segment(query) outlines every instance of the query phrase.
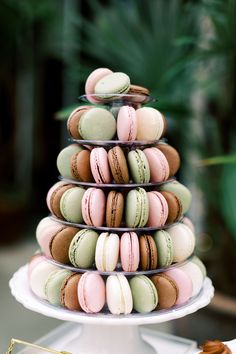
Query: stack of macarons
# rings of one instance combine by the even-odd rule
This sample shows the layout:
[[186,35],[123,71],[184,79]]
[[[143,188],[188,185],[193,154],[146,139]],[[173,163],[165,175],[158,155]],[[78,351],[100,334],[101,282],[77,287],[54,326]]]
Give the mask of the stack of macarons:
[[47,205],[51,213],[60,220],[65,220],[74,224],[85,224],[94,227],[101,227],[106,226],[110,228],[117,228],[121,227],[134,228],[142,228],[147,227],[160,228],[165,225],[169,225],[177,221],[188,211],[191,201],[191,194],[188,188],[174,180],[157,187],[159,190],[152,190],[148,191],[140,187],[128,190],[106,189],[91,187],[86,189],[82,187],[69,182],[61,181],[52,186],[47,195]]
[[59,154],[57,158],[57,168],[62,177],[66,179],[74,179],[83,182],[102,184],[108,184],[112,183],[123,184],[133,183],[140,184],[152,182],[153,183],[162,182],[168,180],[176,174],[180,166],[180,158],[176,149],[166,143],[160,143],[152,147],[148,147],[144,149],[133,149],[125,152],[120,146],[115,146],[107,150],[103,147],[97,147],[90,149],[78,144],[72,144],[64,148]]
[[62,264],[69,264],[81,269],[93,268],[103,272],[108,272],[122,270],[126,272],[135,272],[138,270],[146,271],[166,268],[175,263],[179,263],[183,262],[192,255],[195,245],[195,237],[193,232],[189,227],[182,223],[178,223],[164,230],[159,230],[149,234],[130,232],[118,233],[110,232],[105,232],[99,233],[94,230],[88,229],[80,229],[61,224],[47,217],[40,221],[36,230],[36,237],[41,250],[47,258],[50,258]]
[[115,273],[108,276],[103,276],[97,272],[88,271],[84,273],[77,273],[65,268],[58,267],[52,264],[39,254],[36,254],[29,263],[28,275],[30,287],[33,293],[41,299],[48,301],[51,305],[60,306],[73,311],[83,311],[87,313],[96,313],[101,312],[115,315],[135,313],[148,313],[155,310],[164,310],[185,304],[193,297],[197,295],[200,291],[206,274],[204,266],[196,256],[185,264],[179,267],[172,268],[165,272],[157,273],[150,276],[139,274],[127,276],[121,273]]

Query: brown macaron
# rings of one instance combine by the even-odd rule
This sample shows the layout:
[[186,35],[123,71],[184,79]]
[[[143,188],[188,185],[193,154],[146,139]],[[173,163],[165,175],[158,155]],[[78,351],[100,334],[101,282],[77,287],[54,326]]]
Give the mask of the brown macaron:
[[154,240],[152,236],[148,235],[142,235],[139,237],[140,251],[140,268],[143,270],[152,270],[157,268],[158,258],[158,254],[156,245]]
[[120,227],[122,220],[124,208],[124,197],[122,193],[114,190],[113,190],[108,193],[106,205],[106,223],[107,227]]
[[78,284],[82,275],[83,274],[74,273],[73,274],[68,276],[64,281],[61,288],[61,296],[60,300],[62,305],[63,306],[70,310],[75,311],[81,311],[82,309],[79,302],[78,297],[77,291],[78,287]]
[[167,160],[169,165],[170,173],[169,177],[173,177],[176,174],[180,167],[181,162],[179,153],[178,152],[175,148],[168,144],[164,143],[158,143],[156,146],[165,156]]
[[178,295],[178,287],[175,281],[171,278],[165,274],[161,273],[150,277],[150,279],[154,284],[157,290],[158,296],[158,304],[156,308],[157,309],[166,309],[170,308],[175,305]]
[[88,150],[82,150],[72,155],[70,163],[71,165],[71,172],[75,179],[76,179],[82,182],[92,182],[94,181],[90,165],[90,153],[92,153]]
[[170,224],[178,220],[182,215],[183,209],[182,211],[182,206],[181,202],[175,194],[169,191],[161,191],[159,192],[163,195],[167,202],[168,206],[168,216],[166,222],[166,224]]
[[65,226],[62,230],[61,230],[52,238],[49,246],[51,255],[54,260],[63,264],[70,264],[69,256],[68,253],[71,241],[75,235],[79,230],[78,228],[70,227]]
[[129,174],[127,162],[123,151],[120,146],[116,146],[109,150],[108,155],[108,159],[111,171],[114,179],[116,183],[125,184],[129,183]]
[[82,139],[81,135],[79,133],[79,123],[80,119],[84,112],[85,112],[93,106],[88,106],[84,105],[84,106],[77,107],[75,110],[73,110],[69,117],[67,121],[67,129],[70,135],[75,139]]
[[74,185],[72,184],[66,184],[66,183],[60,185],[54,189],[52,194],[51,195],[49,203],[50,203],[50,209],[55,216],[61,219],[65,219],[64,218],[60,210],[60,200],[65,191],[74,187]]

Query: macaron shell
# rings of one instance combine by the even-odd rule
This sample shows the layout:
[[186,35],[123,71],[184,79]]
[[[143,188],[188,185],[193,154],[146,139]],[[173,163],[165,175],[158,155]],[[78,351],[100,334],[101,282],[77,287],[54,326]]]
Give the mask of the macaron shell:
[[116,72],[109,75],[107,75],[97,82],[95,86],[94,91],[96,95],[96,97],[101,98],[107,98],[106,94],[116,94],[127,93],[129,89],[130,85],[130,79],[128,75],[124,73],[120,72]]
[[45,283],[48,276],[52,271],[58,269],[57,267],[50,263],[46,261],[42,261],[36,265],[32,270],[30,274],[29,283],[30,283],[30,287],[34,294],[35,294],[39,297],[46,300],[45,287]]
[[147,192],[148,197],[149,207],[149,214],[148,221],[147,225],[151,227],[162,227],[166,222],[168,215],[168,206],[167,202],[164,197],[157,191]]
[[180,167],[181,161],[180,156],[178,152],[175,148],[168,144],[164,143],[160,143],[156,145],[156,146],[165,156],[168,162],[170,171],[169,176],[172,177],[176,174]]
[[77,291],[79,281],[82,275],[77,273],[73,273],[72,275],[67,276],[62,284],[61,288],[60,301],[63,306],[68,309],[74,311],[82,311],[81,307],[79,303]]
[[68,190],[74,187],[72,184],[70,184],[63,182],[59,182],[50,188],[50,189],[47,196],[47,204],[49,208],[49,209],[52,213],[53,214],[60,219],[62,219],[64,218],[60,208],[60,201],[62,197],[63,194]]
[[96,313],[100,311],[101,311],[105,304],[105,284],[103,278],[98,274],[96,274],[91,272],[87,272],[82,275],[78,284],[78,294],[79,302],[83,310],[88,313]]
[[93,266],[95,259],[95,252],[98,235],[95,231],[91,230],[83,229],[77,233],[71,241],[68,253],[69,253],[69,258],[72,264],[76,267],[84,269],[86,268],[90,268]]
[[85,191],[83,188],[79,187],[74,187],[67,190],[63,194],[60,200],[60,210],[62,215],[67,221],[77,223],[82,223],[83,221],[81,204],[84,193],[85,195]]
[[145,190],[141,188],[140,188],[129,191],[126,198],[126,205],[125,214],[126,226],[129,227],[142,227],[146,225],[148,219],[149,211],[148,199],[147,194]]
[[75,139],[82,139],[82,138],[79,132],[79,122],[81,117],[87,110],[93,108],[90,106],[81,106],[72,111],[67,121],[67,129],[70,135]]
[[127,314],[131,313],[133,307],[133,303],[131,290],[128,281],[124,275],[118,275],[120,274],[116,275],[111,275],[107,278],[106,285],[106,298],[108,307],[111,313],[115,315],[123,314]]
[[82,151],[83,149],[82,147],[76,144],[72,144],[61,150],[57,157],[57,163],[56,161],[57,167],[57,168],[61,176],[65,178],[70,178],[68,179],[74,178],[74,176],[71,169],[71,158],[73,155],[78,153]]
[[132,178],[135,183],[148,183],[150,180],[150,170],[148,161],[143,151],[139,149],[135,149],[137,150],[133,150],[128,153],[128,163]]
[[151,141],[158,140],[162,135],[164,128],[164,122],[163,115],[157,110],[151,107],[143,107],[136,110],[137,124],[137,140],[146,141]]
[[48,276],[45,283],[45,291],[46,297],[49,302],[54,305],[60,306],[61,304],[61,288],[65,278],[72,274],[72,272],[64,269],[57,269],[53,271],[48,275]]
[[124,141],[133,141],[136,139],[137,133],[137,123],[136,112],[134,108],[130,106],[122,106],[119,111],[117,118],[117,135],[119,140]]
[[70,161],[72,177],[82,182],[92,182],[94,181],[90,165],[90,151],[88,150],[83,150],[83,151],[73,154]]
[[93,96],[90,95],[93,94],[94,94],[94,90],[96,83],[107,75],[112,74],[112,72],[110,69],[106,68],[98,68],[91,72],[86,81],[85,86],[85,92],[89,101],[93,103],[99,103],[100,101]]
[[101,271],[114,271],[117,265],[119,256],[119,246],[120,242],[119,237],[117,234],[112,233],[110,234],[106,233],[102,233],[98,238],[96,246],[95,257],[95,261],[97,269]]
[[157,264],[158,258],[157,248],[154,239],[149,235],[142,235],[139,237],[140,249],[140,266],[142,270],[152,270],[157,268]]
[[95,107],[97,108],[92,108],[86,111],[81,117],[79,124],[79,132],[83,139],[88,140],[111,140],[114,136],[116,132],[116,122],[114,116],[107,110],[103,108]]
[[79,230],[77,228],[71,227],[64,227],[64,228],[54,235],[55,236],[51,239],[50,248],[50,253],[52,258],[56,261],[63,264],[68,264],[70,263],[68,251],[69,251],[70,244],[72,240],[75,235]]
[[197,265],[190,261],[181,266],[181,269],[185,271],[188,275],[191,278],[193,287],[191,296],[196,296],[200,291],[202,287],[204,278],[203,279],[203,275],[200,269]]
[[120,241],[120,254],[122,269],[125,271],[129,272],[133,272],[137,270],[139,265],[140,257],[140,253],[139,240],[137,234],[133,232],[127,232],[123,234],[122,235]]
[[192,198],[192,196],[190,190],[185,186],[177,181],[171,181],[169,182],[164,184],[160,186],[160,189],[163,191],[169,191],[175,194],[181,203],[182,205],[182,211],[184,215],[188,210],[189,210]]
[[108,193],[106,204],[106,223],[107,227],[120,227],[122,220],[123,213],[124,209],[124,198],[122,193],[113,190]]
[[173,261],[173,245],[171,237],[165,230],[158,230],[160,231],[156,231],[153,235],[154,240],[156,244],[158,253],[158,267],[163,268],[167,267],[171,265]]
[[82,212],[83,218],[86,224],[92,226],[100,227],[103,225],[104,221],[105,212],[106,198],[104,193],[101,189],[95,188],[88,188],[84,194],[82,201]]
[[172,240],[173,246],[173,262],[181,262],[185,260],[193,253],[195,245],[195,237],[192,231],[187,226],[180,223],[179,223],[167,229],[167,231],[170,236]]
[[166,223],[169,224],[171,224],[178,220],[182,215],[182,206],[181,202],[177,196],[173,193],[169,191],[161,191],[160,193],[163,195],[167,202],[168,206],[168,215]]
[[190,298],[192,294],[193,287],[192,282],[189,276],[182,269],[178,268],[172,268],[163,273],[165,274],[175,281],[177,285],[179,290],[177,300],[175,304],[177,305],[181,305],[187,302]]
[[148,277],[144,275],[137,275],[139,276],[134,276],[129,282],[130,285],[133,298],[133,307],[137,312],[144,313],[148,313],[152,311],[156,308],[158,301],[158,295],[156,289],[154,285]]
[[164,181],[168,179],[170,173],[169,166],[168,162],[164,154],[156,148],[152,147],[153,148],[147,148],[143,150],[143,151],[147,158],[150,169],[150,180],[153,182],[160,182]]
[[178,297],[178,287],[175,281],[171,278],[165,274],[160,273],[160,274],[152,276],[150,279],[154,284],[157,290],[158,296],[158,304],[156,309],[159,310],[164,309],[168,309],[175,305],[176,302]]
[[108,160],[108,155],[105,149],[101,147],[97,148],[94,148],[91,153],[90,158],[91,171],[95,180],[97,184],[110,183],[111,181],[111,175]]
[[108,159],[111,171],[114,179],[116,183],[125,183],[125,184],[129,183],[129,174],[127,162],[123,151],[119,146],[117,146],[109,150],[108,155]]

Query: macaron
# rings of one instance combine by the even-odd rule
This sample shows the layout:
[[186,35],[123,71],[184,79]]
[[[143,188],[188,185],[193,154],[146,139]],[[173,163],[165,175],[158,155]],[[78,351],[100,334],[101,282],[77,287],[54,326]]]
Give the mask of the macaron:
[[200,291],[202,287],[204,278],[203,279],[203,275],[198,265],[197,265],[193,262],[191,260],[181,266],[181,269],[185,271],[191,279],[192,281],[193,288],[191,297],[196,296]]
[[142,188],[138,188],[129,191],[126,198],[126,205],[125,214],[126,226],[132,228],[140,227],[144,227],[147,223],[149,215],[149,206],[147,192]]
[[140,258],[140,253],[139,240],[137,234],[134,232],[127,232],[122,234],[120,241],[120,257],[122,269],[127,272],[134,272],[138,269]]
[[[105,76],[98,81],[95,86],[94,91],[98,99],[103,99],[103,98],[107,99],[116,97],[116,94],[124,94],[128,92],[130,87],[130,79],[128,75],[124,73],[120,72],[114,72],[110,74]],[[112,96],[107,96],[110,95]]]
[[82,311],[81,307],[79,303],[77,291],[78,287],[78,284],[82,275],[78,273],[72,273],[66,277],[62,283],[61,287],[60,296],[60,301],[62,306],[70,310],[75,311]]
[[51,257],[50,246],[51,239],[59,232],[60,232],[65,226],[60,223],[53,220],[49,217],[46,217],[41,220],[38,225],[36,229],[36,238],[39,245],[42,251],[45,255],[47,257]]
[[83,150],[73,154],[71,157],[70,161],[72,178],[73,178],[82,182],[93,182],[94,180],[91,170],[90,163],[90,154],[91,154],[90,150],[86,149]]
[[45,260],[42,260],[44,261],[40,261],[37,265],[35,265],[30,273],[29,280],[30,287],[34,294],[36,294],[39,298],[44,299],[46,300],[45,287],[45,283],[47,278],[50,273],[51,272],[59,268],[57,267],[51,263],[50,263]]
[[72,272],[68,270],[64,269],[59,269],[59,268],[49,273],[45,283],[45,292],[46,298],[51,304],[59,306],[61,305],[61,288],[63,283],[65,279],[66,278],[72,274]]
[[108,155],[108,159],[113,178],[116,183],[126,184],[129,183],[129,174],[127,162],[123,151],[120,146],[116,146],[109,150]]
[[93,265],[95,261],[95,252],[98,235],[94,230],[85,229],[81,230],[75,235],[70,244],[69,251],[68,250],[70,262],[76,267],[84,269],[85,268],[91,268]]
[[81,223],[83,222],[82,211],[82,203],[83,197],[85,193],[85,189],[81,187],[77,187],[73,186],[73,188],[71,188],[65,191],[62,195],[60,201],[60,210],[62,215],[64,219],[70,222],[77,223]]
[[132,278],[129,282],[132,294],[133,300],[133,309],[141,313],[148,313],[154,310],[156,307],[158,303],[158,296],[156,288],[153,283],[147,276],[143,275],[137,275]]
[[106,299],[109,310],[112,314],[117,315],[123,314],[127,315],[127,314],[131,313],[133,306],[133,302],[132,295],[129,283],[127,279],[124,275],[120,274],[116,274],[118,275],[109,275],[106,281]]
[[137,150],[131,150],[128,154],[128,163],[130,171],[132,178],[135,183],[148,183],[150,180],[150,170],[148,161],[143,151],[139,149],[135,149]]
[[175,305],[182,305],[187,302],[190,298],[192,294],[193,287],[192,282],[189,276],[184,270],[179,267],[175,267],[177,268],[173,268],[169,269],[162,274],[164,274],[168,276],[172,279],[174,280],[177,285],[178,289],[178,294],[177,299],[175,303]]
[[150,178],[151,182],[161,182],[167,180],[169,177],[170,171],[168,162],[165,156],[161,151],[154,147],[150,147],[152,148],[147,148],[143,150],[144,153],[148,161],[149,166],[150,170]]
[[85,149],[84,148],[77,144],[71,144],[60,151],[59,155],[58,153],[56,164],[57,164],[57,168],[61,176],[65,178],[71,179],[75,178],[75,177],[72,171],[71,159],[74,154],[77,154],[83,151]]
[[173,193],[169,191],[162,191],[160,192],[166,200],[168,205],[168,216],[166,222],[167,224],[171,224],[179,220],[183,213],[182,210],[182,204],[179,198]]
[[189,218],[185,216],[181,219],[181,222],[190,228],[195,235],[195,227],[193,223],[190,218]]
[[191,257],[191,262],[195,263],[198,266],[202,273],[204,280],[207,275],[207,271],[206,268],[204,264],[198,256],[194,255],[195,256]]
[[165,119],[163,115],[157,110],[151,107],[143,107],[136,110],[137,124],[137,140],[146,141],[154,141],[160,139],[164,131],[165,127]]
[[124,208],[124,197],[122,193],[115,190],[111,190],[108,194],[107,196],[106,205],[106,223],[107,227],[114,228],[120,227],[122,220]]
[[80,305],[86,313],[97,313],[101,311],[105,304],[105,294],[106,292],[105,287],[105,283],[103,279],[99,274],[92,272],[87,272],[82,275],[78,284],[78,297]]
[[108,155],[106,150],[102,147],[97,147],[99,148],[94,148],[91,152],[90,159],[90,163],[93,176],[97,184],[111,183],[111,175],[108,160]]
[[35,267],[40,263],[44,261],[45,261],[45,257],[42,253],[37,251],[34,255],[30,257],[30,259],[28,263],[28,267],[27,272],[28,279],[30,279],[31,274],[34,268]]
[[148,101],[150,94],[150,90],[145,87],[138,85],[131,84],[128,93],[130,95],[131,95],[135,96],[129,99],[137,103],[142,103],[146,101]]
[[157,248],[158,256],[158,266],[159,268],[163,268],[167,267],[171,265],[173,261],[174,248],[173,247],[172,239],[169,234],[169,233],[164,230],[159,230],[154,232],[153,237],[154,240]]
[[180,167],[181,161],[180,156],[178,152],[175,148],[168,144],[163,142],[156,144],[156,148],[163,153],[167,160],[169,165],[169,177],[173,177],[176,174]]
[[106,202],[106,198],[104,193],[103,190],[96,188],[88,188],[84,194],[82,200],[82,214],[84,221],[87,225],[93,226],[100,227],[102,226],[104,222],[105,210]]
[[175,305],[176,302],[178,297],[178,293],[179,291],[177,283],[171,278],[167,275],[162,273],[158,274],[156,274],[150,277],[151,282],[152,281],[156,288],[158,295],[158,304],[156,308],[157,310],[168,309]]
[[152,270],[157,268],[158,257],[158,253],[156,245],[154,239],[149,235],[141,235],[140,237],[139,235],[140,253],[140,266],[142,270]]
[[114,117],[111,112],[106,109],[97,107],[94,107],[84,112],[80,119],[79,124],[79,132],[83,139],[88,140],[111,140],[114,136],[116,132],[116,122]]
[[92,108],[91,106],[84,105],[79,107],[78,107],[74,110],[72,112],[69,117],[67,121],[67,129],[72,138],[77,139],[82,139],[82,138],[79,132],[79,123],[80,119],[83,114],[83,113]]
[[173,246],[173,262],[181,262],[185,260],[193,253],[195,246],[195,237],[192,231],[187,226],[182,224],[183,223],[179,223],[177,224],[172,226],[166,230],[170,236],[172,240]]
[[162,227],[166,222],[168,215],[168,205],[166,200],[162,195],[162,194],[156,191],[152,191],[147,193],[149,206],[149,213],[147,225],[150,227]]
[[49,189],[46,200],[47,201],[47,205],[52,214],[54,214],[57,218],[61,219],[65,218],[64,217],[61,211],[60,204],[61,199],[63,194],[68,190],[74,187],[74,185],[72,184],[61,181],[55,184]]
[[95,104],[100,102],[94,95],[94,89],[97,82],[106,76],[110,74],[112,74],[112,72],[110,69],[106,68],[98,68],[91,72],[86,81],[85,86],[85,92],[87,96],[87,98],[90,102],[95,103]]
[[131,106],[126,105],[121,107],[118,113],[117,120],[117,135],[119,140],[122,141],[133,141],[136,139],[137,133],[137,122],[136,113],[135,109]]
[[174,193],[181,203],[182,207],[182,213],[184,214],[189,210],[192,198],[192,196],[190,190],[185,186],[179,182],[175,180],[174,181],[170,181],[160,186],[160,190],[162,191],[166,191]]
[[116,267],[118,262],[119,252],[119,248],[120,242],[118,234],[105,232],[100,234],[97,241],[95,255],[95,260],[96,268],[100,271],[111,271],[115,270]]

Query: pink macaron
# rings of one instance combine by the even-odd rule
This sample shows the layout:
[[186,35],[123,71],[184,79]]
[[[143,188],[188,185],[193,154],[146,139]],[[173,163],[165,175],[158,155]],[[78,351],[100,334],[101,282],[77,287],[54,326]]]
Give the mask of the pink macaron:
[[47,217],[41,220],[36,229],[36,238],[39,245],[43,252],[44,252],[45,256],[51,258],[50,245],[53,238],[56,234],[62,230],[65,226]]
[[161,151],[154,147],[150,147],[152,148],[147,148],[143,150],[149,163],[150,171],[151,182],[161,182],[167,180],[169,176],[170,172],[169,165],[167,160],[165,156]]
[[102,277],[98,274],[91,272],[87,272],[82,275],[78,284],[78,297],[81,308],[87,313],[96,313],[102,310],[105,304],[105,283]]
[[110,183],[111,181],[111,174],[109,166],[108,157],[107,151],[103,148],[101,147],[97,147],[99,148],[95,148],[91,151],[90,158],[90,163],[92,174],[97,184]]
[[82,201],[82,212],[83,218],[85,222],[87,225],[99,227],[103,225],[104,221],[105,211],[106,198],[104,193],[101,189],[95,188],[91,188],[87,189],[83,196]]
[[162,194],[156,191],[152,191],[147,193],[149,204],[149,215],[147,225],[150,227],[162,227],[166,222],[168,215],[168,205],[166,200],[162,195]]
[[110,69],[106,68],[99,68],[95,70],[91,72],[91,73],[88,77],[85,84],[85,92],[87,96],[87,99],[92,103],[99,103],[100,101],[93,96],[92,96],[94,93],[94,89],[98,81],[105,77],[106,76],[113,73]]
[[120,253],[121,263],[123,270],[129,272],[133,272],[137,270],[139,265],[140,256],[140,252],[138,236],[135,232],[127,232],[123,234],[122,235],[120,241]]
[[128,106],[122,106],[119,111],[117,118],[117,131],[118,139],[122,141],[133,141],[136,139],[137,133],[137,125],[136,112],[134,108],[130,106],[126,105]]
[[176,304],[177,305],[181,305],[185,303],[189,300],[192,295],[193,290],[193,286],[191,278],[187,274],[183,269],[177,268],[172,268],[163,273],[167,275],[175,281],[177,285],[179,290],[177,299]]
[[45,258],[43,254],[39,253],[35,253],[31,258],[29,261],[28,266],[28,278],[30,278],[32,272],[35,267],[40,263],[45,260]]

